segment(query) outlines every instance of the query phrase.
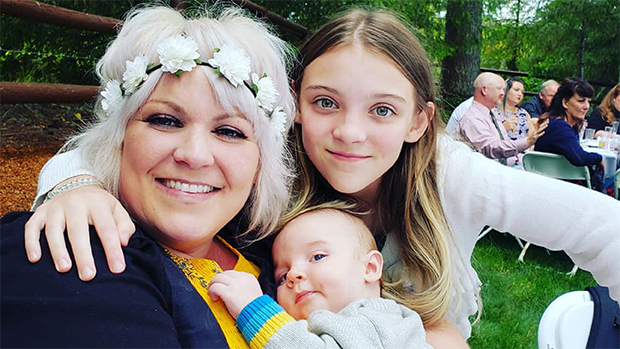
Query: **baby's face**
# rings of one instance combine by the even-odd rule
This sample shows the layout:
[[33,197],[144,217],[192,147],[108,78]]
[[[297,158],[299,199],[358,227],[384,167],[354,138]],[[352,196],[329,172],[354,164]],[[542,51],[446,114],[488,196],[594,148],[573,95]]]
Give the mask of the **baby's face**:
[[276,238],[273,247],[273,256],[275,267],[275,277],[277,285],[277,302],[295,319],[307,319],[312,311],[322,309],[337,312],[353,301],[365,297],[365,275],[366,265],[364,256],[360,253],[359,240],[354,229],[358,229],[349,218],[339,212],[328,210],[321,210],[302,215],[289,223]]

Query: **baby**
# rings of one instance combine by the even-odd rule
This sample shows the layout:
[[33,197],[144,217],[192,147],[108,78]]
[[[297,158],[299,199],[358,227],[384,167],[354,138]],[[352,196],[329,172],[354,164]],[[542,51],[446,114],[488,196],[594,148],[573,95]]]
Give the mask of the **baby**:
[[376,246],[374,238],[361,219],[338,209],[320,208],[303,213],[286,224],[274,241],[273,254],[277,287],[277,303],[267,295],[263,295],[258,283],[251,274],[233,271],[227,271],[216,276],[211,281],[209,291],[214,300],[222,298],[232,316],[237,319],[237,325],[252,348],[301,348],[305,347],[352,348],[431,348],[426,342],[424,329],[419,314],[390,300],[380,298],[381,291],[382,257]]

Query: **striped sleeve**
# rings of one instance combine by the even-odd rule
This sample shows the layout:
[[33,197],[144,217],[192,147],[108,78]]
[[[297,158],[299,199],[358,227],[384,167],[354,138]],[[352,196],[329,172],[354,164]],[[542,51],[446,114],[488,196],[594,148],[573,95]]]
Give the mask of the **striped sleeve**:
[[282,327],[286,324],[295,320],[278,305],[273,299],[266,295],[263,295],[250,303],[242,310],[237,319],[237,326],[252,349],[263,349],[271,337]]

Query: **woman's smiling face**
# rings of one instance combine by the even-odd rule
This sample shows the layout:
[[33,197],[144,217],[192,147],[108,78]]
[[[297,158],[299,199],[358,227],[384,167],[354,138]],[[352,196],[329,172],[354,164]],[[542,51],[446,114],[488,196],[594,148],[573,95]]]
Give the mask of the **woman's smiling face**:
[[202,68],[183,73],[180,77],[165,73],[145,103],[132,118],[127,127],[123,145],[120,178],[120,195],[122,203],[139,223],[164,246],[179,253],[194,256],[202,255],[205,244],[229,221],[241,210],[250,195],[259,165],[259,151],[252,124],[241,114],[231,114],[221,107],[215,97],[211,86]]
[[397,160],[405,142],[416,142],[425,131],[428,121],[425,112],[420,112],[416,106],[414,87],[395,65],[386,58],[372,52],[357,44],[335,47],[317,58],[306,68],[299,93],[299,112],[295,121],[302,125],[302,138],[304,147],[310,160],[327,181],[339,192],[354,195],[365,200],[372,201],[376,198],[377,190],[381,177]]

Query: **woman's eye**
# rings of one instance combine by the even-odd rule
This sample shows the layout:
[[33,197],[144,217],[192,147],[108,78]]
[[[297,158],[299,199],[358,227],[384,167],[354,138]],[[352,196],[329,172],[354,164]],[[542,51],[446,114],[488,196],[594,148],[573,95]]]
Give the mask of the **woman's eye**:
[[386,117],[390,116],[394,114],[394,111],[390,108],[386,106],[379,106],[375,108],[374,109],[374,113],[378,116],[382,117]]
[[316,254],[312,256],[312,260],[314,261],[318,261],[324,258],[325,257],[327,256],[323,254]]
[[335,107],[335,103],[331,100],[327,98],[322,98],[315,101],[315,103],[321,108],[327,109],[331,109]]
[[247,139],[246,135],[240,131],[234,128],[228,127],[220,127],[213,131],[213,132],[217,134],[226,138],[235,139]]
[[183,126],[182,122],[173,116],[160,114],[149,115],[146,119],[142,120],[154,126],[165,127],[165,128],[174,127],[179,128]]

